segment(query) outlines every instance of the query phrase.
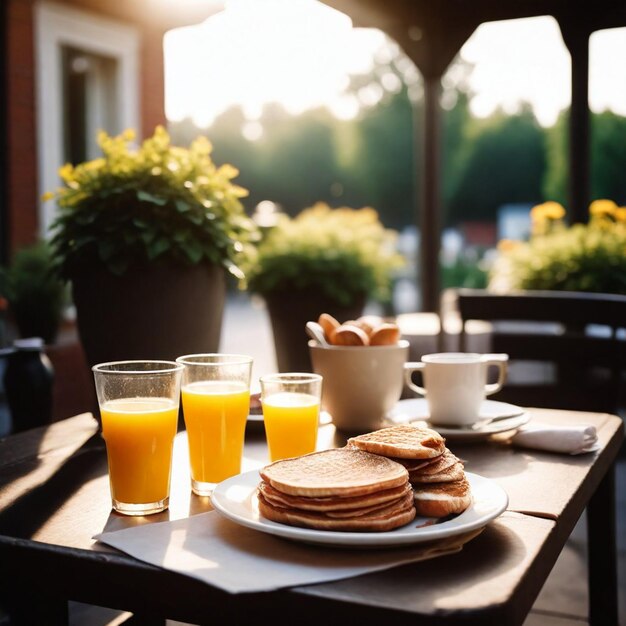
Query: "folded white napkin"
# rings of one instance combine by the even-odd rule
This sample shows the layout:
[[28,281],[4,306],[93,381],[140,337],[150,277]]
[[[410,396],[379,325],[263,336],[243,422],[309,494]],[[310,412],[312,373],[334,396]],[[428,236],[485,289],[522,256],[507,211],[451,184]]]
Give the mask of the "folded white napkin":
[[478,535],[482,529],[428,544],[420,544],[401,549],[369,550],[347,550],[334,547],[312,546],[283,539],[240,526],[212,511],[175,521],[147,524],[112,532],[105,532],[94,538],[145,562],[194,577],[231,593],[269,591],[281,588],[332,581],[387,569],[401,564],[423,560],[460,551],[464,543]]
[[512,444],[517,446],[574,455],[590,452],[598,449],[596,429],[593,425],[585,424],[558,426],[533,422],[520,428],[510,440]]

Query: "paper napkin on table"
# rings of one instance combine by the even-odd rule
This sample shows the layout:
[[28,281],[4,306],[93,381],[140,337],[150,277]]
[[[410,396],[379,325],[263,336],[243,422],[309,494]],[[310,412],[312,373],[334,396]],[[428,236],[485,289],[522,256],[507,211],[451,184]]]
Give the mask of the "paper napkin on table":
[[180,520],[143,525],[98,535],[96,539],[145,562],[194,577],[231,593],[269,591],[281,588],[333,581],[391,568],[398,565],[432,558],[460,551],[464,543],[478,535],[482,529],[430,543],[386,550],[348,550],[335,547],[312,546],[283,539],[238,525],[212,511]]
[[575,455],[593,451],[597,449],[597,435],[595,425],[583,424],[563,426],[556,426],[547,424],[533,423],[522,426],[510,440],[513,445],[542,450]]

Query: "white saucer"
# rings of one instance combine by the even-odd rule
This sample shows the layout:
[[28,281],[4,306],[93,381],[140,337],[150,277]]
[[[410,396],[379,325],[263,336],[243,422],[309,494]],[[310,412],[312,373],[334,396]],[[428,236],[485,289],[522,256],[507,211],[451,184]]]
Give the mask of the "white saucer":
[[[404,423],[424,422],[428,427],[435,430],[448,439],[463,440],[470,440],[485,439],[491,435],[516,429],[529,421],[530,415],[521,407],[507,403],[490,400],[485,400],[481,406],[480,415],[480,421],[485,420],[484,425],[479,422],[473,425],[456,427],[449,425],[438,425],[430,423],[427,401],[423,398],[400,400],[386,418],[393,424]],[[497,421],[487,421],[497,419]]]

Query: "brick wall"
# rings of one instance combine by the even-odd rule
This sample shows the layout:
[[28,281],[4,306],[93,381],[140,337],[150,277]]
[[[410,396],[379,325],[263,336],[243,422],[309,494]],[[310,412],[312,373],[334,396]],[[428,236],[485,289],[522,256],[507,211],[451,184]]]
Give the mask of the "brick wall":
[[9,230],[8,244],[11,252],[24,245],[32,242],[36,237],[38,227],[37,206],[37,168],[35,78],[33,32],[33,0],[10,0],[8,10],[8,56],[7,71],[8,91],[7,95],[8,135],[8,182],[7,199],[8,211],[7,222]]

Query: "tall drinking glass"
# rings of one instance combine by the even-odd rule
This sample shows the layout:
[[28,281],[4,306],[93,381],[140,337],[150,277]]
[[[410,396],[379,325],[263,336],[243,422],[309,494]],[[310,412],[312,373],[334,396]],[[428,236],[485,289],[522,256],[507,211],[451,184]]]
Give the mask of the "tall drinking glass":
[[280,373],[260,377],[262,407],[266,434],[271,461],[303,455],[316,451],[322,384],[322,376],[309,373]]
[[173,444],[177,429],[181,378],[183,366],[169,361],[122,361],[94,365],[93,370],[102,423],[102,434],[106,443],[113,510],[126,515],[147,515],[165,510],[169,504]]
[[229,354],[198,354],[178,357],[177,363],[184,365],[182,388],[183,413],[188,438],[192,491],[200,496],[210,495],[215,485],[225,479],[240,473],[246,425],[250,403],[250,382],[253,358],[245,355]]

